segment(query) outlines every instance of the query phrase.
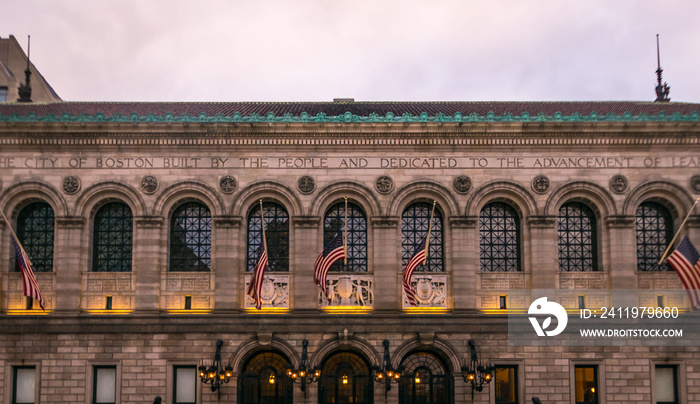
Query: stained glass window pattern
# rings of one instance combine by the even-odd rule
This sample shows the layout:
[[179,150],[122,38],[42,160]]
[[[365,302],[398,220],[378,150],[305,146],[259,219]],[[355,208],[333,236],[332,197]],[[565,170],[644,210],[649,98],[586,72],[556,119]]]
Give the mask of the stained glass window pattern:
[[[263,210],[265,222],[265,233],[267,244],[268,262],[267,271],[281,272],[285,272],[289,270],[289,217],[287,211],[283,206],[273,202],[263,202]],[[258,259],[256,251],[262,242],[262,237],[260,205],[256,205],[253,210],[249,213],[248,222],[247,271],[252,272]]]
[[[330,267],[330,271],[367,272],[367,222],[366,217],[361,208],[352,203],[348,202],[347,223],[347,248],[348,254],[347,265],[341,260],[337,261]],[[326,214],[324,221],[324,246],[331,241],[336,234],[344,231],[345,209],[345,202],[341,202],[330,207]]]
[[487,205],[482,209],[479,220],[480,228],[480,266],[482,271],[502,272],[507,271],[520,271],[520,239],[519,218],[516,211],[509,205],[502,203],[492,203]]
[[660,265],[657,264],[673,238],[673,220],[671,214],[663,205],[653,202],[644,202],[636,210],[637,255],[638,270],[643,271],[667,271],[671,269],[665,261]]
[[560,207],[557,225],[558,233],[558,247],[559,267],[561,271],[573,272],[580,271],[597,271],[597,257],[596,224],[595,217],[591,209],[584,204],[576,202],[569,202]]
[[[54,212],[50,205],[44,202],[36,202],[30,204],[22,209],[19,214],[17,220],[17,229],[16,233],[23,247],[27,253],[36,272],[53,272],[54,234]],[[20,271],[18,264],[15,259],[15,271]]]
[[101,272],[129,272],[132,268],[132,254],[133,220],[131,209],[125,204],[121,202],[111,202],[100,208],[95,215],[93,239],[93,264],[92,271]]
[[197,202],[189,202],[179,206],[173,213],[171,218],[170,239],[170,271],[211,271],[211,254],[212,220],[210,210],[204,205]]
[[[405,267],[408,262],[413,255],[416,249],[428,232],[430,216],[433,204],[424,202],[418,202],[412,204],[405,209],[402,215],[402,267]],[[434,272],[444,272],[443,237],[443,220],[438,206],[436,206],[434,214],[430,240],[426,263],[418,267],[415,271]]]

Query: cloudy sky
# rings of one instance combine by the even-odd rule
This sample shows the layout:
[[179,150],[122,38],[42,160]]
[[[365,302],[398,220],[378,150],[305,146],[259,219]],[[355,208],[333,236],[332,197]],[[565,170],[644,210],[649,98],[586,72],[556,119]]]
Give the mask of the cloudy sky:
[[26,35],[32,35],[31,56],[34,63],[65,101],[328,101],[340,97],[379,101],[436,100],[488,101],[493,100],[654,100],[656,59],[655,34],[660,33],[662,65],[673,101],[700,102],[700,0],[575,0],[405,1],[288,0],[278,1],[194,0],[100,0],[8,0],[1,6],[0,35],[5,39],[12,33],[26,49]]

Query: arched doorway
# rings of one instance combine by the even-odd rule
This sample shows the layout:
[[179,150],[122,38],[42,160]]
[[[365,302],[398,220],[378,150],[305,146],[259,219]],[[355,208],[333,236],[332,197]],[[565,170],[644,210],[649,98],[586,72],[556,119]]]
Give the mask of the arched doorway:
[[452,388],[452,378],[443,360],[434,354],[426,351],[415,351],[406,355],[401,362],[403,368],[399,396],[399,403],[404,404],[451,404],[454,402]]
[[238,400],[239,404],[291,404],[293,401],[293,387],[286,374],[290,363],[287,357],[280,353],[273,351],[265,351],[252,355],[244,365],[239,377],[238,386]]
[[341,351],[333,354],[326,359],[322,366],[321,378],[319,382],[319,393],[318,400],[319,404],[373,404],[373,389],[371,373],[371,369],[367,361],[359,355],[350,351]]

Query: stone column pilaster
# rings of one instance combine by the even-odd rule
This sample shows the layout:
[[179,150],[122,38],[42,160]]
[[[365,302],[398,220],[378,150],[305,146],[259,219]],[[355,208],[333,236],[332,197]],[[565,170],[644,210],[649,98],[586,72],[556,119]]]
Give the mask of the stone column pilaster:
[[317,299],[318,289],[314,282],[314,263],[317,256],[323,247],[319,242],[319,231],[321,218],[317,216],[298,216],[292,218],[292,227],[290,236],[294,237],[294,255],[293,270],[290,274],[290,287],[294,289],[291,294],[295,297],[291,303],[295,310],[313,310],[317,309],[318,305]]
[[529,216],[527,222],[531,239],[532,254],[531,252],[532,271],[531,284],[532,289],[553,289],[558,288],[558,259],[556,223],[557,219],[556,216]]
[[375,310],[400,310],[402,293],[400,288],[402,267],[400,247],[401,243],[397,240],[399,219],[397,216],[371,216],[370,220],[374,243],[374,255],[372,260],[373,264],[374,282]]
[[637,264],[636,241],[635,216],[610,216],[605,219],[605,224],[607,228],[609,243],[609,268],[598,268],[610,272],[610,287],[613,289],[635,289],[637,286],[636,273]]
[[84,235],[86,224],[85,218],[73,216],[64,217],[56,217],[55,238],[54,265],[56,272],[56,288],[58,292],[56,298],[56,312],[78,312],[80,308],[80,298],[81,272],[88,269],[81,266],[81,253],[86,250],[87,239]]
[[213,236],[214,244],[212,252],[212,267],[215,272],[215,311],[229,311],[238,309],[240,287],[239,282],[240,263],[245,261],[246,246],[241,246],[239,241],[241,240],[240,234],[242,226],[242,216],[215,216],[213,220]]
[[136,286],[135,309],[141,312],[157,312],[159,308],[160,282],[160,274],[165,268],[166,263],[161,259],[162,243],[162,231],[164,218],[160,216],[138,216],[134,218],[133,257],[132,271],[134,272],[134,281]]
[[454,216],[447,219],[451,229],[452,260],[451,258],[452,273],[450,293],[453,297],[453,306],[454,310],[473,309],[477,308],[476,296],[477,294],[477,285],[480,281],[479,270],[479,246],[477,227],[478,217],[474,216]]

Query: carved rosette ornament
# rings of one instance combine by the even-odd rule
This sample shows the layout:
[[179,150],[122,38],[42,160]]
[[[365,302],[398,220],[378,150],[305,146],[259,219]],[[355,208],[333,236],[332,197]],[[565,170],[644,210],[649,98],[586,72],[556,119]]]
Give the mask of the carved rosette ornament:
[[628,188],[628,181],[626,177],[622,175],[614,175],[611,179],[609,184],[610,188],[614,193],[621,194],[625,192]]
[[392,179],[388,176],[381,176],[376,180],[375,187],[376,189],[379,193],[386,194],[390,193],[394,188],[394,184]]
[[468,176],[463,175],[456,177],[453,181],[453,188],[456,192],[461,194],[465,194],[470,191],[472,185],[471,180]]
[[315,180],[310,176],[303,176],[298,179],[297,186],[298,190],[304,194],[308,194],[312,193],[315,189]]
[[235,191],[237,187],[237,183],[234,177],[233,177],[229,175],[222,176],[219,182],[219,186],[221,191],[226,194],[230,194],[234,192]]
[[548,177],[543,175],[539,175],[532,179],[531,186],[533,191],[539,194],[543,194],[549,191],[551,185],[550,181]]
[[79,192],[81,188],[81,182],[79,178],[75,176],[67,176],[63,178],[62,185],[63,190],[66,194],[73,195]]
[[141,190],[145,193],[150,195],[156,192],[159,186],[159,183],[157,179],[153,176],[144,176],[141,181],[140,184]]
[[700,175],[696,175],[690,178],[690,189],[695,193],[700,193]]

